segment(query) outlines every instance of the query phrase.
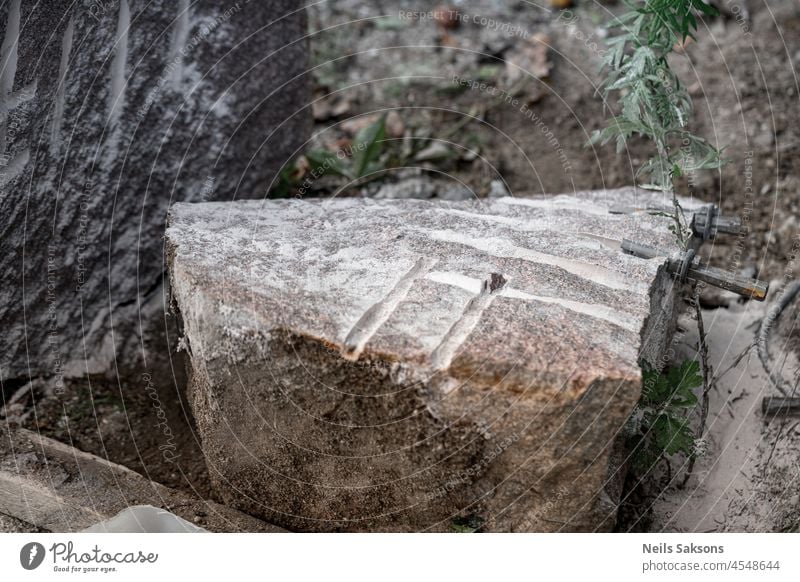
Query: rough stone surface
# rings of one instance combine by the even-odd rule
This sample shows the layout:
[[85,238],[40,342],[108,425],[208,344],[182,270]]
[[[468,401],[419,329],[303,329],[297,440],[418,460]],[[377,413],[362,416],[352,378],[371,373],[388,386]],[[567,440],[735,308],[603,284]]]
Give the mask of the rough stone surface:
[[51,0],[44,2],[9,0],[0,6],[0,225],[0,270],[3,274],[0,308],[4,331],[0,346],[0,376],[4,379],[36,375],[74,375],[106,371],[115,352],[135,355],[140,331],[137,310],[156,294],[163,276],[163,233],[168,205],[175,200],[226,200],[263,195],[280,166],[302,145],[309,133],[307,59],[305,14],[296,0],[260,0],[256,2],[219,2],[215,0]]
[[112,518],[130,506],[146,505],[168,510],[189,522],[210,531],[219,532],[279,532],[281,529],[217,503],[196,498],[153,482],[129,469],[24,429],[6,430],[0,442],[0,515],[10,516],[14,521],[0,519],[0,531],[10,523],[18,529],[24,527],[55,532],[71,532],[80,531]]
[[40,533],[42,530],[26,522],[4,514],[0,514],[0,533]]
[[175,204],[167,232],[168,258],[174,297],[182,317],[191,364],[190,395],[216,491],[230,504],[290,529],[321,531],[388,531],[447,530],[463,519],[492,531],[595,530],[613,523],[616,499],[604,487],[615,479],[608,463],[614,443],[640,394],[639,356],[652,361],[663,351],[673,319],[674,287],[661,259],[644,260],[621,254],[601,237],[626,238],[674,251],[668,218],[645,215],[608,215],[607,206],[662,204],[661,196],[627,189],[534,199],[506,198],[467,202],[337,200]]

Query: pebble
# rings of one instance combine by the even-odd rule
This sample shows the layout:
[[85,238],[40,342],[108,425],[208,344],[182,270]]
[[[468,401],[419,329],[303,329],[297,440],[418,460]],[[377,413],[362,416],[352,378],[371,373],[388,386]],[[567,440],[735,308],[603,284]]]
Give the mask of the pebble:
[[491,180],[488,196],[490,198],[498,198],[510,196],[510,195],[505,185],[502,180]]
[[459,183],[449,184],[438,189],[435,197],[438,199],[450,201],[459,201],[468,200],[475,197],[474,192],[468,187]]
[[772,147],[774,143],[774,135],[771,128],[765,127],[753,138],[753,144],[758,147],[767,149]]
[[438,26],[446,30],[451,30],[459,27],[460,21],[458,14],[458,10],[451,6],[442,5],[434,8],[433,13],[434,19]]
[[451,149],[446,145],[440,142],[433,142],[422,150],[418,152],[414,159],[416,162],[437,161],[448,158],[452,153]]

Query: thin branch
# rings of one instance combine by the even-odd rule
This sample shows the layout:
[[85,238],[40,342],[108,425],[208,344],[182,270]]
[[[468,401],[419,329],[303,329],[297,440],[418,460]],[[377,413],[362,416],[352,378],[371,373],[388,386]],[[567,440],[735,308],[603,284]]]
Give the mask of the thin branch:
[[[703,388],[701,404],[700,422],[696,435],[696,442],[701,440],[705,432],[707,419],[709,410],[709,393],[713,384],[713,369],[709,362],[708,353],[708,349],[701,306],[699,300],[699,289],[697,289],[693,301],[697,318],[697,322],[699,338],[699,353],[701,364],[701,370],[703,381]],[[686,474],[680,488],[686,487],[685,486],[692,474],[697,456],[694,451],[689,460]]]

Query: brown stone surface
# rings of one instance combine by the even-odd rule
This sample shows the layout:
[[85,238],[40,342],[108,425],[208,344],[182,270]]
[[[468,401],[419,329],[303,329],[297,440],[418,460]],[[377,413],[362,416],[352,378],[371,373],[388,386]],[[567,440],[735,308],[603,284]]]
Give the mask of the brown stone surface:
[[[17,530],[24,529],[20,524],[32,531],[72,532],[80,531],[113,517],[130,506],[148,505],[167,510],[196,525],[212,532],[277,532],[281,529],[225,506],[188,495],[153,482],[126,468],[30,431],[7,427],[0,439],[0,514],[12,518]],[[0,531],[6,527],[8,520],[0,520]]]
[[533,199],[507,198],[467,202],[373,201],[360,199],[183,204],[173,205],[167,239],[173,295],[182,316],[192,378],[190,393],[214,487],[227,503],[290,529],[321,531],[387,531],[447,530],[464,518],[491,531],[582,531],[608,527],[614,517],[614,499],[607,492],[611,448],[638,398],[640,389],[639,355],[656,361],[668,338],[673,315],[673,287],[660,259],[648,261],[627,256],[600,240],[625,237],[673,251],[668,217],[607,214],[609,205],[663,204],[662,196],[626,189]]

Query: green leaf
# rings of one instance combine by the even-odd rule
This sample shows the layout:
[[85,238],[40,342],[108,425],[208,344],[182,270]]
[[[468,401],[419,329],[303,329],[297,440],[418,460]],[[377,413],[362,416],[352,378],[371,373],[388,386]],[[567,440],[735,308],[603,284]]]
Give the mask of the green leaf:
[[330,172],[349,178],[354,178],[351,171],[342,159],[336,154],[327,150],[318,149],[309,151],[305,154],[310,164],[310,172],[317,177],[319,177]]
[[680,452],[687,454],[691,454],[693,447],[694,439],[689,427],[688,419],[684,418],[676,418],[670,415],[662,414],[655,421],[652,428],[653,433],[654,445],[668,455],[673,455]]
[[663,455],[672,455],[681,452],[687,455],[693,454],[695,441],[689,423],[688,411],[698,406],[698,399],[693,390],[702,384],[702,377],[699,372],[699,364],[695,361],[686,361],[680,366],[661,373],[648,368],[643,368],[643,389],[639,409],[642,413],[640,450],[635,455],[642,455],[645,463],[654,462]]
[[672,368],[668,373],[668,380],[671,384],[675,385],[677,390],[690,390],[702,385],[703,380],[700,371],[700,365],[698,361],[694,360],[687,360],[678,368]]
[[697,28],[697,21],[694,15],[690,12],[688,12],[686,16],[688,22],[691,27],[692,28],[696,30]]
[[271,198],[287,198],[291,192],[294,185],[292,178],[294,171],[294,164],[290,163],[282,168],[274,185],[270,191],[269,196]]
[[393,16],[384,16],[386,17],[381,17],[373,21],[376,27],[380,30],[398,30],[403,29],[406,25],[406,23],[398,18]]
[[485,519],[475,514],[471,514],[466,516],[454,518],[450,525],[451,531],[458,533],[474,533],[480,531],[485,523]]
[[385,126],[386,114],[383,114],[377,121],[362,129],[357,133],[353,141],[352,172],[354,178],[360,178],[366,174],[369,164],[374,161],[380,156],[385,136]]
[[699,10],[705,14],[709,16],[719,16],[720,13],[718,9],[711,5],[707,4],[702,0],[692,0],[692,5],[695,9]]

